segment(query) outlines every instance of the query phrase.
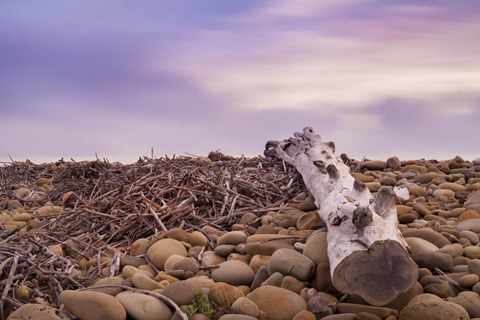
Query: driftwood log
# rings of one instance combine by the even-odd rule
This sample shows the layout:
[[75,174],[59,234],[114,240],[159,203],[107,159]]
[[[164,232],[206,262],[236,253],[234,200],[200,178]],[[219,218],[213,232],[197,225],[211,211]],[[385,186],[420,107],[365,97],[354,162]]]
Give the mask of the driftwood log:
[[356,294],[372,305],[384,305],[396,298],[400,293],[408,291],[417,281],[418,269],[406,250],[407,245],[397,227],[397,216],[395,204],[395,193],[389,187],[382,187],[373,198],[370,192],[363,183],[353,178],[349,169],[340,158],[334,157],[335,147],[334,142],[325,142],[309,126],[300,133],[295,133],[293,137],[281,142],[271,141],[267,142],[265,156],[276,156],[294,167],[302,175],[305,185],[314,197],[321,216],[328,228],[328,253],[332,280],[336,289],[344,293]]

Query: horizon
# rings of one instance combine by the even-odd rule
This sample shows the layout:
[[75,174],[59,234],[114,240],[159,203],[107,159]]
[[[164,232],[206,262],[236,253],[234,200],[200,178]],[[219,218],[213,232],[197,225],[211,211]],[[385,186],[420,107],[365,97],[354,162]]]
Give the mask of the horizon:
[[2,73],[0,80],[0,162],[21,161],[28,159],[34,163],[49,163],[64,159],[84,160],[107,159],[112,162],[133,163],[143,156],[150,157],[152,149],[155,157],[192,155],[205,156],[214,149],[234,157],[262,155],[266,141],[286,139],[309,125],[326,141],[334,140],[338,151],[354,158],[383,159],[396,155],[402,160],[429,159],[446,160],[459,156],[470,161],[480,157],[479,125],[480,121],[480,23],[480,2],[440,0],[419,4],[415,1],[339,0],[261,1],[226,2],[219,0],[207,0],[201,3],[189,0],[146,0],[135,2],[105,0],[100,3],[91,1],[60,3],[48,0],[40,2],[3,1],[0,5],[0,69]]

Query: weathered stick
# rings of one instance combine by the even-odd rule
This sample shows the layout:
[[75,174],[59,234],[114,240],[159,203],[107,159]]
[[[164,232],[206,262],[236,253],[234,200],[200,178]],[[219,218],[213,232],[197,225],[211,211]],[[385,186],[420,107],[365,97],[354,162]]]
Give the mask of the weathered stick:
[[315,199],[321,216],[328,228],[328,253],[333,284],[341,292],[360,295],[364,300],[373,305],[384,305],[391,301],[401,293],[410,289],[417,281],[418,269],[406,250],[406,245],[397,226],[397,215],[394,203],[395,193],[387,187],[382,187],[374,199],[364,184],[351,176],[348,167],[338,158],[334,157],[335,147],[332,141],[325,143],[309,126],[300,133],[295,133],[293,137],[282,142],[269,141],[266,145],[265,156],[276,156],[295,167],[302,176],[306,186]]

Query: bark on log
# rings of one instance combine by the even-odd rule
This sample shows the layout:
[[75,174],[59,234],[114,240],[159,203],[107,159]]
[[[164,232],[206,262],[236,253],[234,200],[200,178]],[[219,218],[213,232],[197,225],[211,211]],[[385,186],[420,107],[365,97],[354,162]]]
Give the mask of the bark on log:
[[382,187],[377,193],[374,199],[363,183],[353,178],[349,169],[341,159],[334,156],[335,148],[333,142],[325,142],[308,126],[300,133],[294,133],[294,137],[282,142],[270,141],[266,143],[265,156],[275,156],[294,166],[301,175],[307,188],[314,197],[321,216],[328,228],[328,253],[333,284],[341,292],[359,295],[370,304],[377,306],[384,305],[396,298],[399,294],[408,290],[417,282],[418,268],[410,258],[406,249],[407,245],[397,227],[397,215],[395,205],[395,193],[389,187]]

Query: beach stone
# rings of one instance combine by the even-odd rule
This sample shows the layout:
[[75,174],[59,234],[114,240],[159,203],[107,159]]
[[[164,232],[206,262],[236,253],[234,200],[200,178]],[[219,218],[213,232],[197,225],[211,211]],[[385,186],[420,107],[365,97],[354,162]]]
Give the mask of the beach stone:
[[399,320],[466,320],[471,319],[465,309],[459,305],[454,303],[445,301],[435,295],[426,293],[427,294],[421,294],[412,299],[406,307],[401,310]]
[[371,182],[375,181],[375,178],[373,176],[362,174],[364,173],[356,172],[351,173],[351,174],[355,179],[365,183]]
[[419,218],[418,214],[414,213],[408,213],[404,214],[403,214],[399,216],[398,217],[398,221],[402,224],[408,224],[414,222],[415,220]]
[[317,265],[322,262],[327,263],[329,262],[327,250],[328,246],[327,237],[327,232],[316,232],[307,238],[304,249],[303,250],[303,254],[310,259]]
[[417,266],[427,268],[433,271],[436,267],[443,271],[450,271],[453,267],[453,259],[450,255],[439,252],[424,251],[417,254],[411,258],[419,265]]
[[337,314],[331,315],[321,318],[323,320],[356,320],[357,318],[357,314],[353,313],[344,313],[342,314]]
[[195,294],[200,288],[193,283],[186,280],[181,281],[177,281],[169,284],[162,292],[163,295],[169,298],[179,305],[187,305],[193,301]]
[[480,276],[480,259],[473,259],[468,262],[468,271],[473,274]]
[[363,168],[369,170],[383,170],[386,168],[387,164],[387,162],[386,161],[376,160],[371,160],[363,162],[360,164],[361,168]]
[[231,244],[236,245],[241,243],[245,243],[247,239],[247,235],[242,231],[232,231],[226,233],[219,237],[217,241],[217,245],[227,244]]
[[237,245],[229,244],[221,244],[223,245],[218,245],[214,248],[214,252],[218,255],[223,257],[227,257],[227,256],[235,251],[237,247]]
[[315,271],[315,265],[313,261],[306,256],[292,249],[278,249],[272,256],[269,263],[269,273],[272,274],[276,272],[280,272],[284,275],[290,275],[296,278],[301,281],[305,281],[310,279],[313,275]]
[[371,182],[365,183],[366,187],[368,188],[370,192],[376,192],[381,188],[381,184],[379,182],[373,181],[375,182]]
[[330,267],[329,263],[320,263],[317,267],[315,273],[314,280],[312,284],[312,287],[316,289],[317,291],[322,292],[327,292],[331,290],[335,290],[332,281],[330,273]]
[[397,315],[398,311],[397,310],[385,307],[378,307],[366,305],[350,303],[338,303],[337,308],[337,312],[342,313],[353,313],[357,314],[361,312],[365,312],[373,314],[378,316],[382,318],[382,319],[387,317],[391,315]]
[[217,320],[258,320],[256,319],[258,318],[247,315],[239,314],[226,314],[222,316]]
[[480,241],[479,235],[473,232],[468,230],[464,230],[459,232],[459,238],[464,238],[468,239],[471,244],[475,245],[479,243]]
[[450,298],[449,297],[448,301],[455,303],[463,307],[468,313],[471,318],[475,318],[480,317],[480,297],[477,293],[469,291],[463,291],[465,292],[461,292],[456,296],[458,297]]
[[229,260],[219,264],[219,267],[213,270],[211,274],[212,278],[215,282],[224,282],[233,285],[249,285],[252,283],[254,276],[253,270],[246,263],[236,260]]
[[173,255],[177,255],[185,257],[187,255],[187,251],[184,245],[179,240],[165,238],[157,241],[153,245],[148,248],[146,255],[155,266],[159,269],[163,271],[165,263],[168,258]]
[[153,274],[150,273],[150,272],[143,270],[140,269],[133,266],[125,266],[122,270],[122,274],[124,278],[129,278],[133,277],[133,275],[138,273],[141,274],[147,275],[149,277],[153,278]]
[[46,205],[34,210],[41,216],[43,216],[55,214],[59,213],[63,211],[63,207],[59,206],[51,205]]
[[299,294],[302,289],[305,288],[305,284],[294,277],[292,276],[286,276],[284,277],[283,277],[280,287],[289,290],[298,294]]
[[275,241],[261,242],[255,242],[247,243],[244,248],[244,251],[248,254],[252,256],[257,255],[266,255],[270,256],[276,251],[280,249],[285,248],[293,249],[293,245],[285,242],[283,241],[279,241],[273,240]]
[[208,239],[202,232],[198,231],[194,231],[192,232],[187,234],[188,242],[189,243],[193,246],[200,246],[202,247],[207,246],[208,242]]
[[410,228],[402,231],[403,236],[406,237],[414,237],[421,238],[430,242],[437,246],[439,248],[443,247],[445,245],[450,244],[450,242],[446,237],[439,233],[429,228],[414,229]]
[[132,244],[130,250],[130,255],[132,256],[136,256],[140,255],[145,254],[152,243],[149,239],[143,238],[142,238],[135,240]]
[[480,247],[478,246],[473,246],[472,245],[464,247],[464,256],[465,256],[472,259],[480,259]]
[[231,311],[237,314],[241,314],[246,315],[253,317],[258,318],[259,314],[260,314],[260,310],[256,304],[251,300],[245,297],[239,297],[241,298],[236,299],[231,306]]
[[480,213],[476,212],[478,211],[473,210],[469,209],[471,210],[466,210],[461,214],[460,215],[458,219],[460,220],[458,221],[463,221],[471,219],[480,219]]
[[447,199],[451,199],[455,198],[455,192],[448,189],[435,189],[432,194],[434,198],[440,199],[443,197]]
[[270,276],[268,271],[268,267],[266,266],[261,266],[255,274],[255,275],[250,287],[252,291],[253,290],[261,286],[262,283]]
[[244,297],[244,293],[238,288],[229,284],[220,282],[215,284],[209,291],[208,294],[209,299],[218,305],[223,307],[230,308],[235,301],[240,298]]
[[397,170],[400,169],[401,165],[401,163],[398,157],[397,156],[393,156],[389,158],[388,158],[386,162],[387,169],[388,168],[389,168],[393,170]]
[[411,249],[412,253],[411,254],[412,257],[417,255],[422,252],[430,252],[437,251],[439,248],[435,245],[432,243],[424,239],[416,237],[406,237],[405,240]]
[[390,186],[395,186],[397,182],[397,180],[395,178],[387,176],[383,176],[383,177],[379,179],[379,181],[381,185]]
[[146,259],[141,257],[127,256],[122,256],[120,259],[120,267],[122,268],[125,266],[133,266],[138,268],[139,266],[143,265],[147,265]]
[[410,206],[402,205],[396,205],[397,214],[400,215],[407,214],[412,212],[412,208]]
[[116,297],[120,302],[126,310],[128,315],[136,320],[168,320],[172,317],[172,313],[168,306],[157,298],[152,296],[140,293],[132,292],[125,291],[118,294]]
[[413,195],[416,197],[426,197],[428,193],[426,188],[422,187],[418,185],[413,184],[408,187],[409,194]]
[[261,311],[265,312],[267,320],[291,320],[296,314],[302,310],[307,310],[307,305],[305,301],[301,296],[290,291],[282,288],[271,286],[261,286],[247,295],[247,298],[253,301],[258,306]]
[[249,263],[250,268],[252,269],[254,273],[258,273],[256,272],[263,266],[268,266],[271,256],[261,255],[254,255],[251,259]]
[[480,234],[480,219],[469,219],[458,223],[457,225],[457,229],[461,231],[468,230],[473,232],[477,234]]
[[305,212],[317,210],[318,208],[315,203],[315,199],[311,196],[309,196],[303,200],[298,204],[297,205],[297,209],[302,211]]
[[[125,280],[126,279],[120,276],[114,276],[116,277],[112,277],[102,278],[95,282],[95,286],[110,285],[122,285]],[[101,292],[114,296],[121,292],[124,289],[118,288],[101,288],[97,289],[92,289],[92,291]]]
[[6,320],[69,320],[70,318],[63,312],[55,308],[38,304],[33,304],[29,303],[23,305],[12,313]]
[[59,296],[60,301],[76,316],[81,319],[96,320],[125,320],[127,315],[123,305],[115,298],[107,294],[100,292],[86,291],[64,290]]
[[458,282],[462,287],[467,288],[471,287],[478,283],[480,281],[480,277],[478,275],[474,274],[469,274],[462,276],[458,281]]
[[461,244],[457,243],[452,243],[454,244],[449,244],[444,246],[440,249],[437,251],[439,252],[447,254],[453,257],[454,258],[458,256],[462,256],[464,252],[463,247]]
[[184,257],[185,256],[175,255],[176,254],[169,256],[165,262],[164,265],[163,271],[164,271],[167,273],[175,269],[174,268],[175,263],[183,259]]
[[174,239],[183,242],[187,242],[188,240],[188,236],[187,232],[183,229],[179,227],[173,227],[175,228],[171,228],[165,232],[163,234],[165,238]]
[[136,288],[141,289],[152,291],[158,289],[162,289],[164,288],[161,284],[145,275],[137,273],[133,275],[131,279],[133,284]]
[[257,234],[259,233],[247,237],[247,244],[254,242],[263,242],[267,241],[267,243],[262,243],[263,246],[269,242],[280,241],[293,245],[295,241],[295,240],[294,238],[293,240],[291,235],[278,234]]
[[316,315],[311,312],[307,310],[302,310],[296,314],[292,320],[316,320]]
[[444,182],[439,185],[439,188],[443,189],[447,189],[452,191],[454,192],[461,191],[465,191],[466,189],[466,187],[462,185],[456,183],[448,182]]
[[414,286],[412,288],[405,292],[401,293],[393,300],[383,307],[393,308],[391,309],[401,310],[416,296],[420,294],[424,293],[424,291],[422,285],[418,282],[416,282]]
[[202,266],[209,266],[218,265],[221,263],[226,261],[226,258],[219,255],[211,251],[207,251],[202,254]]
[[251,212],[246,212],[248,213],[243,214],[240,219],[238,223],[243,225],[246,224],[250,224],[254,223],[255,219],[256,221],[258,217],[255,213]]
[[424,205],[426,204],[420,203],[414,203],[412,207],[414,211],[415,211],[422,216],[430,215],[431,213],[431,211]]
[[455,291],[450,284],[446,281],[440,281],[442,282],[434,283],[430,283],[426,285],[423,286],[424,292],[427,293],[433,294],[436,296],[443,298],[452,297],[456,295]]
[[276,272],[272,274],[271,273],[270,277],[263,281],[261,285],[270,285],[280,287],[281,284],[284,277],[280,272]]
[[296,224],[296,228],[299,230],[312,230],[319,229],[325,227],[325,223],[323,221],[320,217],[318,211],[308,211],[310,212],[306,212],[299,217]]
[[473,286],[471,290],[476,293],[479,294],[480,294],[480,282],[479,282]]

